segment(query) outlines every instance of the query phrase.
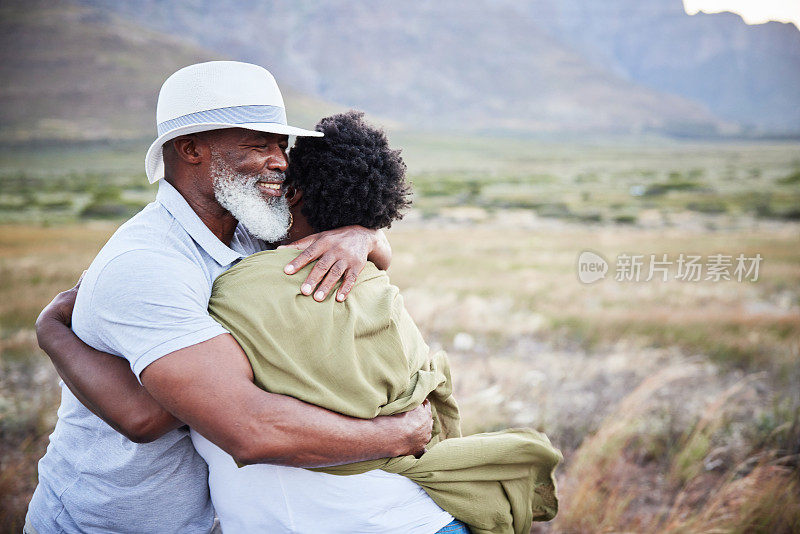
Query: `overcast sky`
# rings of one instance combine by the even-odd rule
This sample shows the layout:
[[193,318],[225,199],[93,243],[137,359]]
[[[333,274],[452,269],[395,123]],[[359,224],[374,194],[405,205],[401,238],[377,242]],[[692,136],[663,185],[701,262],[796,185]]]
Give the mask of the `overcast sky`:
[[800,29],[800,0],[683,0],[687,13],[694,14],[701,10],[707,12],[731,11],[740,14],[748,24],[756,24],[774,20],[785,22],[792,22]]

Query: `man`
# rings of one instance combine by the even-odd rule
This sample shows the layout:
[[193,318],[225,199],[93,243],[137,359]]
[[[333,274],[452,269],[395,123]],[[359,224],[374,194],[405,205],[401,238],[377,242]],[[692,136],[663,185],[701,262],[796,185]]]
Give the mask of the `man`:
[[[301,467],[323,466],[418,452],[431,437],[430,409],[421,408],[400,416],[362,420],[345,417],[283,396],[266,393],[252,384],[252,371],[238,344],[206,311],[213,280],[243,257],[263,249],[283,236],[288,225],[286,204],[280,192],[287,159],[288,135],[318,135],[287,125],[282,97],[273,77],[261,67],[235,62],[209,62],[180,69],[164,83],[159,96],[157,115],[159,135],[146,156],[146,172],[151,183],[161,180],[157,199],[119,229],[99,253],[83,279],[72,318],[74,332],[96,351],[53,329],[59,326],[46,312],[37,325],[43,347],[50,354],[65,383],[58,421],[47,452],[39,465],[39,484],[29,505],[27,532],[210,532],[214,518],[207,487],[207,467],[192,446],[183,422],[191,426],[242,463],[265,463]],[[352,226],[341,231],[316,234],[300,245],[306,248],[285,270],[290,274],[316,258],[321,258],[302,285],[302,293],[322,301],[341,277],[345,278],[336,298],[343,301],[367,258],[385,267],[390,253],[383,235]],[[152,396],[157,407],[145,414],[130,410],[139,396]]]

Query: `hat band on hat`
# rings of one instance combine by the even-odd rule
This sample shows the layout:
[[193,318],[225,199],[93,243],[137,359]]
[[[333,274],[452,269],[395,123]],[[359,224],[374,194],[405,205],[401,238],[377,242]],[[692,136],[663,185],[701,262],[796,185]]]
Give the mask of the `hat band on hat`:
[[234,124],[257,123],[274,123],[286,125],[287,121],[284,107],[269,105],[246,105],[206,110],[185,115],[162,122],[157,127],[159,136],[179,127],[196,124],[213,123]]

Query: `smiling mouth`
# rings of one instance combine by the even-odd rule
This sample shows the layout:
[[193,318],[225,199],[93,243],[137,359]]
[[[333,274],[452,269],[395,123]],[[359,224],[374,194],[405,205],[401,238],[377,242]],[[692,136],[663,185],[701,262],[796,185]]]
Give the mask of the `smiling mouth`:
[[283,182],[276,182],[258,181],[257,186],[262,193],[264,195],[268,197],[278,197],[282,196],[284,192],[282,188],[283,186]]

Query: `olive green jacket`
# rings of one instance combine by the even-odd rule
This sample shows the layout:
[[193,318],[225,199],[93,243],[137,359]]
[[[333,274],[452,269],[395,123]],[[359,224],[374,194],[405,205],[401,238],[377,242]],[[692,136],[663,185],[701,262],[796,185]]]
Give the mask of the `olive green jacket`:
[[341,475],[359,474],[376,468],[406,476],[421,486],[439,506],[468,525],[473,533],[528,533],[532,522],[552,519],[558,511],[553,471],[562,458],[545,435],[525,428],[461,437],[458,408],[452,394],[452,383],[446,354],[440,351],[432,354],[406,309],[397,288],[391,285],[385,272],[368,263],[345,303],[329,298],[321,304],[301,294],[298,288],[311,266],[291,277],[284,274],[282,268],[297,254],[294,250],[265,251],[248,257],[216,279],[209,305],[210,314],[229,330],[243,348],[253,368],[256,384],[267,391],[290,396],[352,417],[367,418],[409,411],[429,398],[434,416],[433,437],[426,452],[419,460],[411,456],[381,459],[318,469],[323,472]]

